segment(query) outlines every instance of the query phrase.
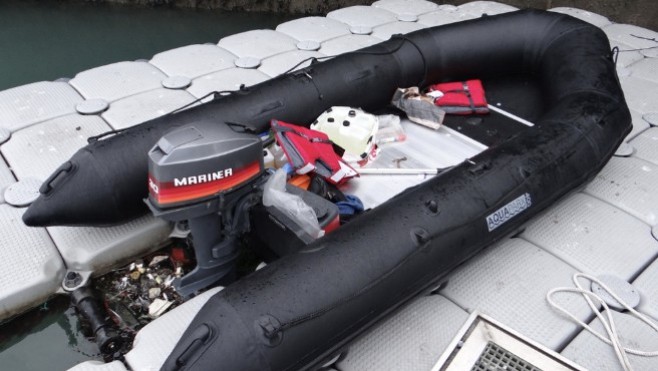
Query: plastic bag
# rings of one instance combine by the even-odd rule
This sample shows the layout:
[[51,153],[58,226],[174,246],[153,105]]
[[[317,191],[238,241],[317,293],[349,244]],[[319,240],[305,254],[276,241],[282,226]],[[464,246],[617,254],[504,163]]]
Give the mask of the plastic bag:
[[319,225],[315,211],[298,196],[286,192],[286,173],[283,169],[278,169],[265,184],[263,195],[263,204],[267,207],[274,207],[292,219],[305,232],[315,239],[323,236],[324,232]]

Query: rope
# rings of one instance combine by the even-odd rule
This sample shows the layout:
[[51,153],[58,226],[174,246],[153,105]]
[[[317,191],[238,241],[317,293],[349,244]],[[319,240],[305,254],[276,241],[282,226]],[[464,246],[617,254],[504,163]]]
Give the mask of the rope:
[[[546,296],[547,301],[550,306],[576,323],[607,344],[613,347],[616,356],[625,371],[632,371],[632,367],[628,358],[628,354],[631,354],[644,357],[653,357],[658,356],[658,351],[644,351],[637,349],[624,347],[621,342],[615,323],[612,316],[612,312],[606,302],[595,293],[582,287],[579,279],[582,278],[598,284],[604,290],[631,314],[649,326],[656,332],[658,332],[658,325],[647,316],[637,311],[631,307],[617,295],[606,285],[598,279],[590,275],[582,273],[577,273],[573,275],[572,279],[576,287],[563,287],[555,288],[549,291]],[[591,309],[600,320],[607,334],[607,337],[599,333],[587,324],[578,319],[571,313],[556,303],[552,297],[557,293],[573,293],[580,294],[586,301]],[[603,307],[606,315],[595,305],[592,299]]]

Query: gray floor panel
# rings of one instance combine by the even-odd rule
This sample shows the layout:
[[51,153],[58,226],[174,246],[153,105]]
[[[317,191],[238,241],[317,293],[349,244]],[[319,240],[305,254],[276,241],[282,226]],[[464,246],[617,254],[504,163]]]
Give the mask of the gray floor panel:
[[252,57],[262,59],[276,55],[287,51],[296,50],[296,40],[289,36],[273,30],[254,30],[225,37],[219,41],[218,45],[239,57]]
[[0,92],[0,127],[11,131],[15,131],[33,124],[59,116],[75,112],[75,105],[84,99],[66,82],[39,82],[17,87]]
[[98,274],[105,273],[111,268],[146,254],[157,249],[167,242],[172,228],[169,223],[151,216],[145,216],[120,226],[100,228],[96,227],[47,227],[49,232],[69,270],[94,272]]
[[57,291],[64,276],[65,268],[58,252],[45,229],[28,227],[24,225],[21,219],[24,209],[20,209],[4,204],[0,206],[0,243],[3,257],[0,261],[0,320],[5,319],[20,312],[43,302],[50,296]]
[[175,90],[160,88],[127,97],[113,102],[108,110],[101,115],[115,130],[126,128],[166,114],[194,101],[196,97],[184,90]]
[[[606,344],[584,329],[561,353],[563,355],[589,370],[623,371],[611,345]],[[650,327],[628,314],[614,312],[613,317],[622,342],[626,347],[637,348],[647,351],[658,351],[658,336]],[[629,361],[635,370],[658,370],[658,357],[645,357],[629,355]],[[605,334],[605,331],[599,319],[595,319],[590,325],[599,333]]]
[[350,345],[346,354],[336,365],[340,371],[382,371],[386,370],[425,371],[430,370],[468,318],[468,313],[440,295],[432,295],[415,299],[401,310],[380,323]]
[[220,70],[235,67],[234,62],[236,56],[224,49],[213,44],[211,45],[191,45],[178,48],[156,54],[149,62],[158,68],[169,76],[184,76],[190,78],[194,78]]
[[372,7],[380,8],[399,15],[406,15],[410,14],[418,16],[438,9],[438,5],[429,1],[423,0],[381,0],[373,2]]
[[612,274],[625,280],[629,280],[637,274],[647,262],[653,260],[658,254],[658,243],[651,237],[651,228],[636,218],[596,198],[580,193],[576,193],[552,207],[541,216],[530,222],[521,237],[555,255],[581,272],[594,275],[601,274]]
[[[571,277],[575,273],[575,269],[542,249],[520,239],[508,239],[489,247],[470,260],[468,264],[462,266],[448,278],[448,284],[440,293],[468,311],[477,310],[508,326],[524,335],[553,349],[557,349],[568,341],[577,330],[577,326],[555,313],[548,305],[545,300],[546,293],[553,288],[571,285]],[[586,319],[589,312],[587,305],[570,296],[566,296],[558,301],[582,320]]]
[[33,177],[43,181],[64,162],[68,160],[77,150],[87,144],[87,138],[111,130],[110,126],[97,116],[85,116],[77,114],[71,114],[40,123],[18,131],[14,133],[9,141],[0,146],[0,150],[18,178],[21,179]]
[[621,209],[652,226],[658,224],[658,193],[655,188],[658,183],[658,166],[634,157],[626,158],[617,158],[613,157],[603,169],[586,188],[585,192]]
[[138,61],[140,62],[120,62],[95,68],[78,73],[69,83],[74,87],[87,99],[103,99],[109,102],[125,97],[161,87],[161,83],[167,76],[154,66],[146,62]]

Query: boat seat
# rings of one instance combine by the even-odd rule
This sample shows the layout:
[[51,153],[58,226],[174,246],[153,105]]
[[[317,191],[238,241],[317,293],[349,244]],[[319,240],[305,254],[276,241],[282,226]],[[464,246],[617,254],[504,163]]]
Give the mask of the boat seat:
[[151,322],[139,331],[135,337],[132,350],[125,355],[126,363],[134,370],[159,370],[188,326],[202,307],[213,295],[222,290],[221,286],[207,291],[166,313],[157,319]]
[[236,56],[224,49],[214,44],[208,45],[209,44],[200,45],[190,45],[162,52],[153,56],[150,63],[158,68],[169,76],[183,76],[192,79],[206,74],[233,67]]
[[4,197],[4,193],[6,188],[10,185],[16,182],[16,181],[11,171],[7,165],[4,160],[0,160],[0,204],[5,203]]
[[[515,238],[505,240],[487,248],[451,275],[446,286],[440,293],[461,307],[476,310],[487,315],[532,339],[541,343],[552,349],[560,349],[578,330],[576,325],[554,312],[545,301],[545,294],[553,288],[571,285],[571,277],[576,272],[574,268],[544,250],[521,239]],[[568,297],[559,301],[579,319],[586,320],[589,315],[589,308],[586,303]]]
[[625,158],[613,157],[602,170],[585,189],[586,193],[602,200],[626,212],[643,221],[647,224],[653,226],[658,224],[658,193],[654,187],[658,182],[658,166],[635,157]]
[[[598,339],[586,330],[582,330],[561,353],[563,355],[589,370],[622,371],[622,367],[616,357],[613,348]],[[639,343],[643,351],[658,351],[658,337],[650,327],[631,315],[617,312],[613,312],[613,318],[622,342],[626,347],[637,348]],[[629,355],[629,360],[634,370],[658,370],[658,357],[645,357]],[[599,333],[605,335],[605,331],[599,319],[595,318],[590,325]]]
[[342,371],[411,370],[423,371],[430,370],[468,318],[468,313],[441,295],[431,295],[417,298],[367,332],[349,345],[347,352],[337,363],[337,368]]
[[574,267],[580,272],[595,275],[604,273],[611,274],[628,281],[635,277],[642,268],[658,254],[658,245],[651,235],[651,228],[641,221],[594,197],[579,192],[566,198],[539,217],[530,222],[521,237],[536,245]]

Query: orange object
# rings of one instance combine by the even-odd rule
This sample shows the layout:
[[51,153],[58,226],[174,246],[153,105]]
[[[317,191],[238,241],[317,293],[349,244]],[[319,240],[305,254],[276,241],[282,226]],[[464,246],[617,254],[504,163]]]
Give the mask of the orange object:
[[309,188],[311,181],[311,177],[305,174],[300,174],[302,175],[297,175],[293,176],[289,181],[288,179],[288,183],[302,189],[306,190]]

